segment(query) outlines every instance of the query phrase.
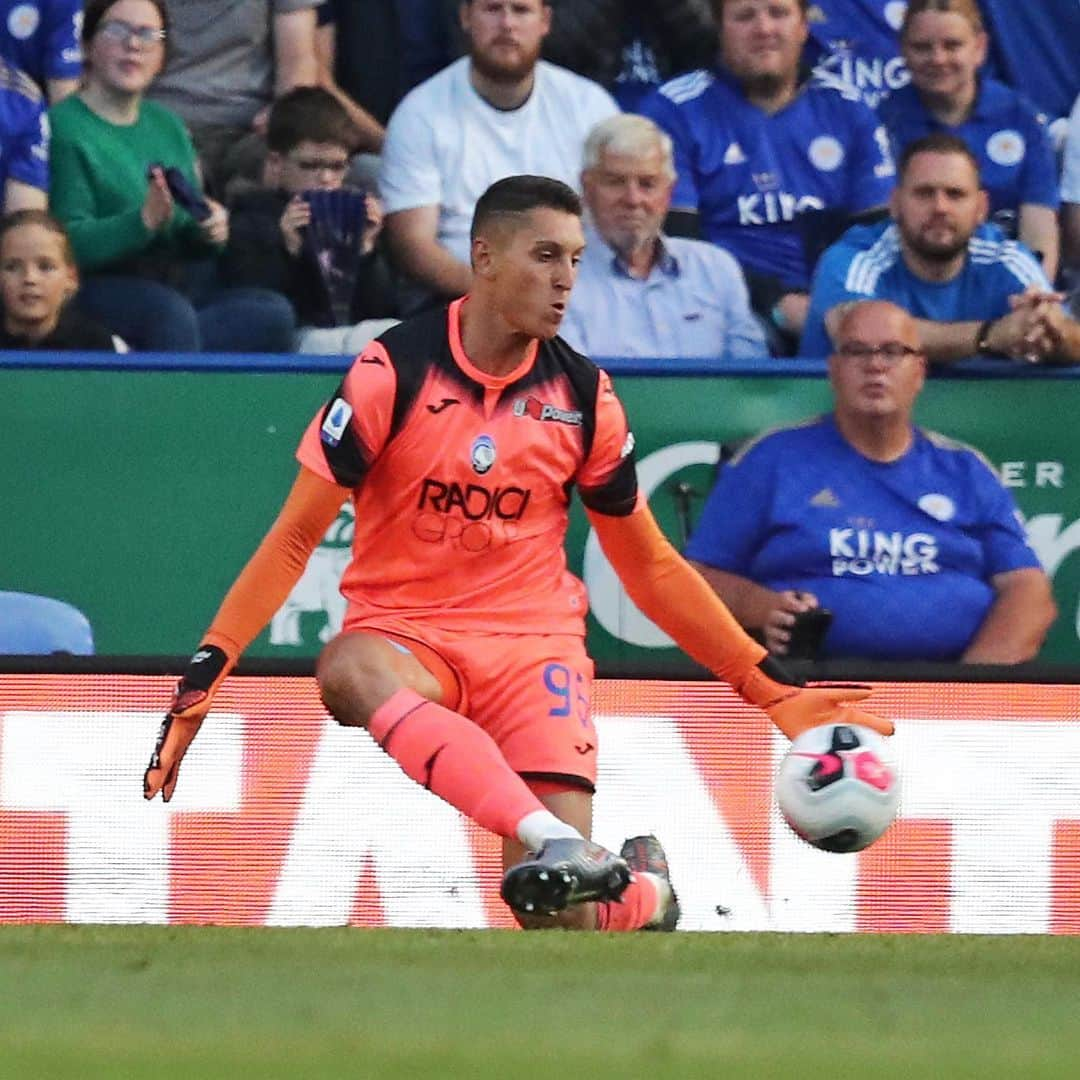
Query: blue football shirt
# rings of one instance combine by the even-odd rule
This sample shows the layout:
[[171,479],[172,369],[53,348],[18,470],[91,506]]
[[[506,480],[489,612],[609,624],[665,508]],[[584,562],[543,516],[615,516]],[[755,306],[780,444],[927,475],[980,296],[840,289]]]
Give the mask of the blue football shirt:
[[48,158],[49,152],[49,127],[40,89],[32,79],[0,58],[0,193],[6,180],[10,178],[46,191],[49,186]]
[[996,596],[990,579],[1000,573],[1038,565],[1012,498],[981,454],[971,448],[931,432],[916,430],[913,447],[895,463],[878,463],[863,457],[842,438],[831,415],[760,437],[723,467],[686,549],[687,557],[774,589],[809,591],[835,616],[823,647],[827,656],[905,660],[952,660],[958,658],[979,628]]
[[47,79],[75,79],[81,74],[82,66],[81,36],[83,17],[83,0],[0,0],[0,55],[29,75],[42,87]]
[[1039,0],[1032,2],[1017,0],[979,0],[991,39],[991,58],[1002,78],[1022,92],[1051,118],[1066,116],[1080,88],[1080,64],[1077,59],[1080,48],[1080,2],[1076,0]]
[[989,193],[992,215],[1001,216],[1000,224],[1015,231],[1015,215],[1022,204],[1029,203],[1058,209],[1059,203],[1056,155],[1045,125],[1045,120],[1024,97],[994,79],[982,78],[970,118],[961,125],[950,127],[935,120],[927,110],[913,85],[899,91],[881,104],[880,115],[889,131],[897,157],[904,146],[926,135],[937,132],[948,132],[963,139],[977,158],[983,185]]
[[702,237],[727,249],[745,269],[778,278],[788,288],[807,289],[810,272],[804,241],[813,211],[856,213],[886,204],[896,174],[886,131],[866,104],[812,81],[804,85],[792,103],[771,116],[749,102],[736,82],[723,72],[699,70],[667,82],[643,101],[639,111],[655,120],[673,138],[676,174],[672,209],[698,212]]
[[815,0],[808,13],[810,36],[807,49],[819,81],[856,94],[871,108],[876,108],[882,99],[909,83],[910,75],[899,50],[899,32],[907,6],[902,0]]
[[892,221],[852,228],[820,258],[811,287],[810,307],[800,346],[800,355],[819,358],[832,351],[824,320],[826,313],[836,305],[850,300],[879,299],[892,301],[918,318],[942,322],[979,321],[1001,317],[1009,311],[1008,297],[1024,291],[1030,284],[1046,290],[1051,287],[1037,259],[1019,242],[1006,240],[1000,230],[991,225],[980,226],[969,242],[967,259],[959,275],[947,282],[927,282],[910,272],[901,254],[899,229]]

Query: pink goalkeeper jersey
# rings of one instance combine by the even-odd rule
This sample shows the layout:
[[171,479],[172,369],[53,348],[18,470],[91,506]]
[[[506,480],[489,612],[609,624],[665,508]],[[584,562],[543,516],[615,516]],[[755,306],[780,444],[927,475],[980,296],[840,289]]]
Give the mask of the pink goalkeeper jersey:
[[411,618],[452,630],[492,633],[584,633],[585,588],[567,569],[564,545],[571,492],[576,485],[586,506],[603,514],[627,515],[636,507],[638,494],[633,447],[624,412],[607,375],[559,339],[537,343],[525,361],[511,374],[496,378],[475,368],[463,351],[460,334],[460,311],[467,298],[394,327],[364,349],[327,405],[312,420],[297,451],[298,460],[310,470],[353,491],[355,530],[352,559],[340,586],[350,605],[349,619]]

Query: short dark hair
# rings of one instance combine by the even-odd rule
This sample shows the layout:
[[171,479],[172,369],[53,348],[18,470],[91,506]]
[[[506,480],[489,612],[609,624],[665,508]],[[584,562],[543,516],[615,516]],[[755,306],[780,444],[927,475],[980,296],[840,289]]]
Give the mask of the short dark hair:
[[357,132],[344,107],[328,90],[317,86],[300,86],[286,93],[273,103],[268,119],[267,144],[270,151],[285,154],[304,141],[339,145],[350,151],[357,145]]
[[957,135],[945,132],[935,132],[908,143],[901,152],[898,164],[898,181],[902,181],[913,158],[920,153],[958,154],[966,158],[971,164],[981,184],[981,172],[978,159],[966,141]]
[[[84,48],[91,42],[99,26],[109,11],[120,0],[86,0],[83,17],[81,38]],[[146,0],[154,6],[160,17],[163,28],[166,34],[165,46],[167,50],[170,25],[168,9],[165,0]]]
[[561,211],[578,217],[582,216],[582,203],[577,193],[563,182],[549,177],[525,174],[507,177],[491,184],[478,200],[473,215],[470,236],[472,241],[496,219],[512,216],[519,217],[537,208],[547,208]]

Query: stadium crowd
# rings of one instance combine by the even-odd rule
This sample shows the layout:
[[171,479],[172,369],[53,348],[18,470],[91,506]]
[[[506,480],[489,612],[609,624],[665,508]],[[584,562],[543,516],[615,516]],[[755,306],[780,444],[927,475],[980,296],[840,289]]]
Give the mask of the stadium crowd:
[[[1056,613],[1050,589],[1006,492],[977,453],[915,427],[910,413],[932,363],[995,355],[1032,363],[1080,361],[1080,329],[1068,306],[1080,264],[1080,20],[1075,2],[1020,6],[968,0],[837,3],[786,0],[402,0],[387,4],[326,0],[0,0],[1,348],[230,353],[329,352],[357,359],[302,439],[298,477],[276,521],[230,590],[178,685],[144,777],[144,796],[171,799],[181,762],[224,678],[287,595],[348,496],[354,499],[357,543],[342,583],[350,614],[316,664],[321,698],[339,724],[365,728],[410,777],[503,839],[503,897],[523,926],[674,930],[680,912],[657,838],[629,837],[617,855],[589,842],[597,749],[590,716],[584,586],[565,567],[568,491],[576,484],[601,547],[640,610],[790,737],[829,721],[893,732],[891,722],[859,708],[865,689],[803,686],[780,662],[802,617],[828,605],[836,617],[832,646],[837,652],[1013,664],[1036,654]],[[628,421],[608,377],[573,350],[605,357],[683,357],[716,363],[828,354],[835,411],[751,446],[720,474],[686,562],[661,533],[638,486]],[[452,573],[426,550],[458,509],[471,520]],[[1039,70],[1017,59],[1017,40],[1046,25],[1047,10],[1061,22]],[[900,641],[894,609],[921,626],[951,604],[939,640]],[[524,487],[478,486],[499,455],[483,422]],[[500,412],[494,407],[509,386],[543,391]],[[472,522],[468,502],[478,492],[504,508]],[[1062,38],[1071,62],[1047,85]],[[778,490],[803,514],[777,518]],[[867,608],[881,616],[878,639],[866,636]],[[413,408],[421,389],[442,397]]]
[[855,303],[887,300],[913,315],[923,357],[932,365],[996,355],[1031,364],[1080,361],[1080,64],[1080,13],[1073,2],[1023,6],[966,0],[849,3],[794,0],[394,0],[357,4],[341,0],[0,0],[0,168],[3,172],[0,272],[3,348],[191,352],[308,352],[353,356],[400,320],[443,306],[475,288],[470,228],[478,198],[497,180],[525,173],[558,179],[583,195],[587,244],[561,328],[567,343],[591,356],[703,360],[718,370],[736,361],[847,355],[835,335]]
[[[1076,53],[1080,23],[1075,4],[1014,5],[990,1],[676,0],[660,5],[633,0],[213,0],[5,0],[0,5],[0,140],[4,211],[47,208],[71,238],[80,286],[63,300],[137,350],[354,352],[389,322],[461,295],[471,287],[467,226],[481,191],[503,175],[551,175],[586,193],[593,244],[585,268],[588,284],[567,322],[571,337],[600,356],[668,356],[709,354],[718,363],[758,352],[823,356],[828,350],[819,314],[807,333],[823,254],[894,212],[895,162],[912,142],[934,133],[962,138],[971,151],[986,198],[967,242],[971,252],[995,246],[1004,265],[1039,264],[1019,292],[1038,292],[1045,323],[1060,321],[1058,292],[1075,294],[1080,264],[1080,119],[1064,117],[1080,86]],[[651,117],[671,144],[657,202],[635,177],[599,165],[589,135],[617,112]],[[646,267],[630,265],[599,224],[603,213],[638,226],[663,216],[637,250]],[[1031,358],[1034,352],[981,325],[948,357],[994,352]],[[605,320],[598,338],[582,332],[592,302],[635,310],[636,319]],[[600,287],[596,270],[606,249],[615,279]],[[938,319],[968,323],[944,298]],[[950,235],[952,206],[930,211]],[[738,329],[716,333],[717,312]],[[757,326],[742,322],[745,293]]]

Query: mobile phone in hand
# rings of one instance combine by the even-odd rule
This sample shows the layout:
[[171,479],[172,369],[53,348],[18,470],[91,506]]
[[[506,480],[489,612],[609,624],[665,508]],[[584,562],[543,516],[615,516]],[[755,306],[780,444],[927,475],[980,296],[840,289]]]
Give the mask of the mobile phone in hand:
[[155,163],[148,168],[148,176],[152,177],[154,169],[160,168],[175,202],[189,214],[197,222],[205,221],[212,213],[210,205],[196,187],[190,183],[182,171],[173,165],[168,167]]
[[795,621],[791,628],[787,655],[790,659],[803,660],[814,660],[820,658],[824,640],[833,620],[833,613],[828,609],[817,607],[795,614]]

